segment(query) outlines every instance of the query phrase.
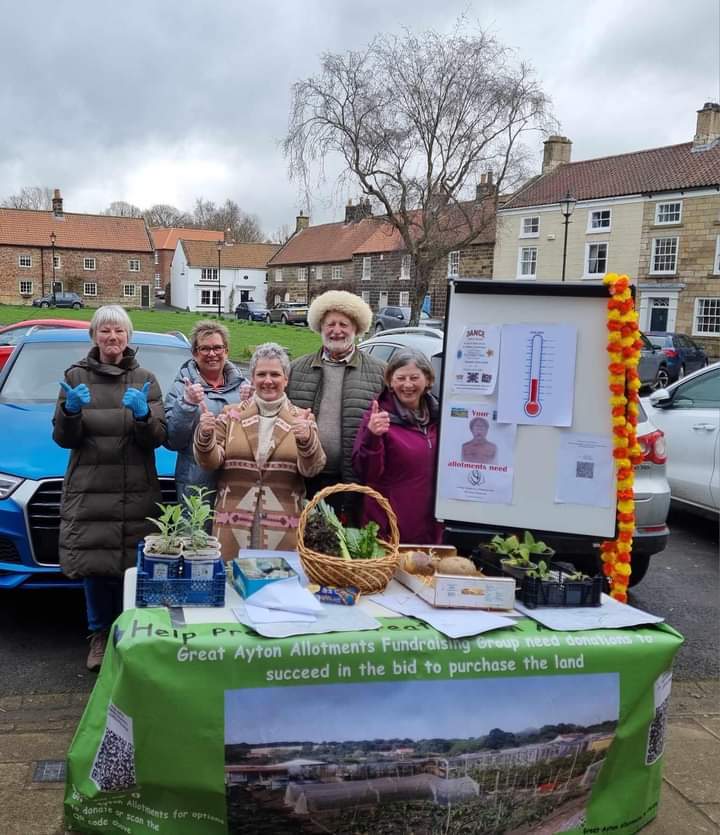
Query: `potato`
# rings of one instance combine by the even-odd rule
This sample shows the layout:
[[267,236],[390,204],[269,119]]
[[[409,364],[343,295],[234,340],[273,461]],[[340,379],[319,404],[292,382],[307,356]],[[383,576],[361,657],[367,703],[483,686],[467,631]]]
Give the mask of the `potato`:
[[434,574],[435,569],[432,557],[427,553],[419,551],[415,551],[405,554],[404,561],[404,568],[408,573],[420,575],[430,575]]
[[442,558],[437,567],[437,573],[444,574],[462,576],[473,576],[477,574],[475,566],[473,562],[467,558],[456,556]]

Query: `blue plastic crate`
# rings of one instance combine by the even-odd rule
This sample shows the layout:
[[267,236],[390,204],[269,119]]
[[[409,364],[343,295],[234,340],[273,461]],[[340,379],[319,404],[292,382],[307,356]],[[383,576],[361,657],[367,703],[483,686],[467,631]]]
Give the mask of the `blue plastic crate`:
[[226,572],[224,563],[220,558],[215,563],[212,579],[173,578],[169,579],[152,579],[143,568],[144,553],[141,542],[138,547],[136,599],[136,607],[140,608],[157,606],[176,607],[188,606],[193,607],[221,607],[225,605]]

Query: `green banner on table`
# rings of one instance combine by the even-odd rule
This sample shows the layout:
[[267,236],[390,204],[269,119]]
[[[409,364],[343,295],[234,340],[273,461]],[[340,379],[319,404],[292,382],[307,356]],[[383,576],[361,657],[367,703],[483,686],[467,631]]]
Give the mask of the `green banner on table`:
[[667,626],[581,632],[553,632],[525,619],[514,628],[454,641],[411,619],[386,619],[381,630],[269,640],[255,636],[240,625],[205,624],[173,627],[165,609],[129,610],[116,622],[116,635],[69,752],[65,805],[67,828],[84,833],[190,835],[316,833],[378,834],[541,833],[634,833],[657,814],[672,659],[683,639]]

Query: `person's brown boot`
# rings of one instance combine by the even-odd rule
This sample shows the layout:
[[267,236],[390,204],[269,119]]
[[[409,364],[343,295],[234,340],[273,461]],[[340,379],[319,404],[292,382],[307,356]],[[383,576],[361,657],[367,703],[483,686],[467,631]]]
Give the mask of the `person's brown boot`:
[[90,637],[90,648],[86,664],[88,671],[96,672],[100,670],[106,647],[108,636],[108,632],[103,630],[93,633]]

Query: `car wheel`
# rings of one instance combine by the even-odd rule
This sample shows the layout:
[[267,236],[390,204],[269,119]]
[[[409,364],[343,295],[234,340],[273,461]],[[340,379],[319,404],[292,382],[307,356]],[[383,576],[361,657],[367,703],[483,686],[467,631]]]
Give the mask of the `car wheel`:
[[666,366],[662,366],[658,368],[653,386],[654,390],[666,388],[670,382],[670,377]]
[[645,576],[649,567],[650,559],[650,555],[644,554],[633,553],[631,557],[631,572],[629,580],[629,586],[632,587],[641,582]]
[[381,323],[377,323],[375,329],[375,333],[378,334],[383,331],[383,327]]
[[72,304],[72,308],[76,310],[81,308],[79,307],[81,307],[80,303],[76,302]]
[[270,314],[267,314],[266,318],[265,316],[265,320],[266,324],[271,324],[272,322],[272,320]]
[[41,302],[40,305],[41,308],[49,308],[50,306],[49,302]]
[[281,318],[281,323],[285,325],[288,325],[288,319],[286,315],[283,315]]

